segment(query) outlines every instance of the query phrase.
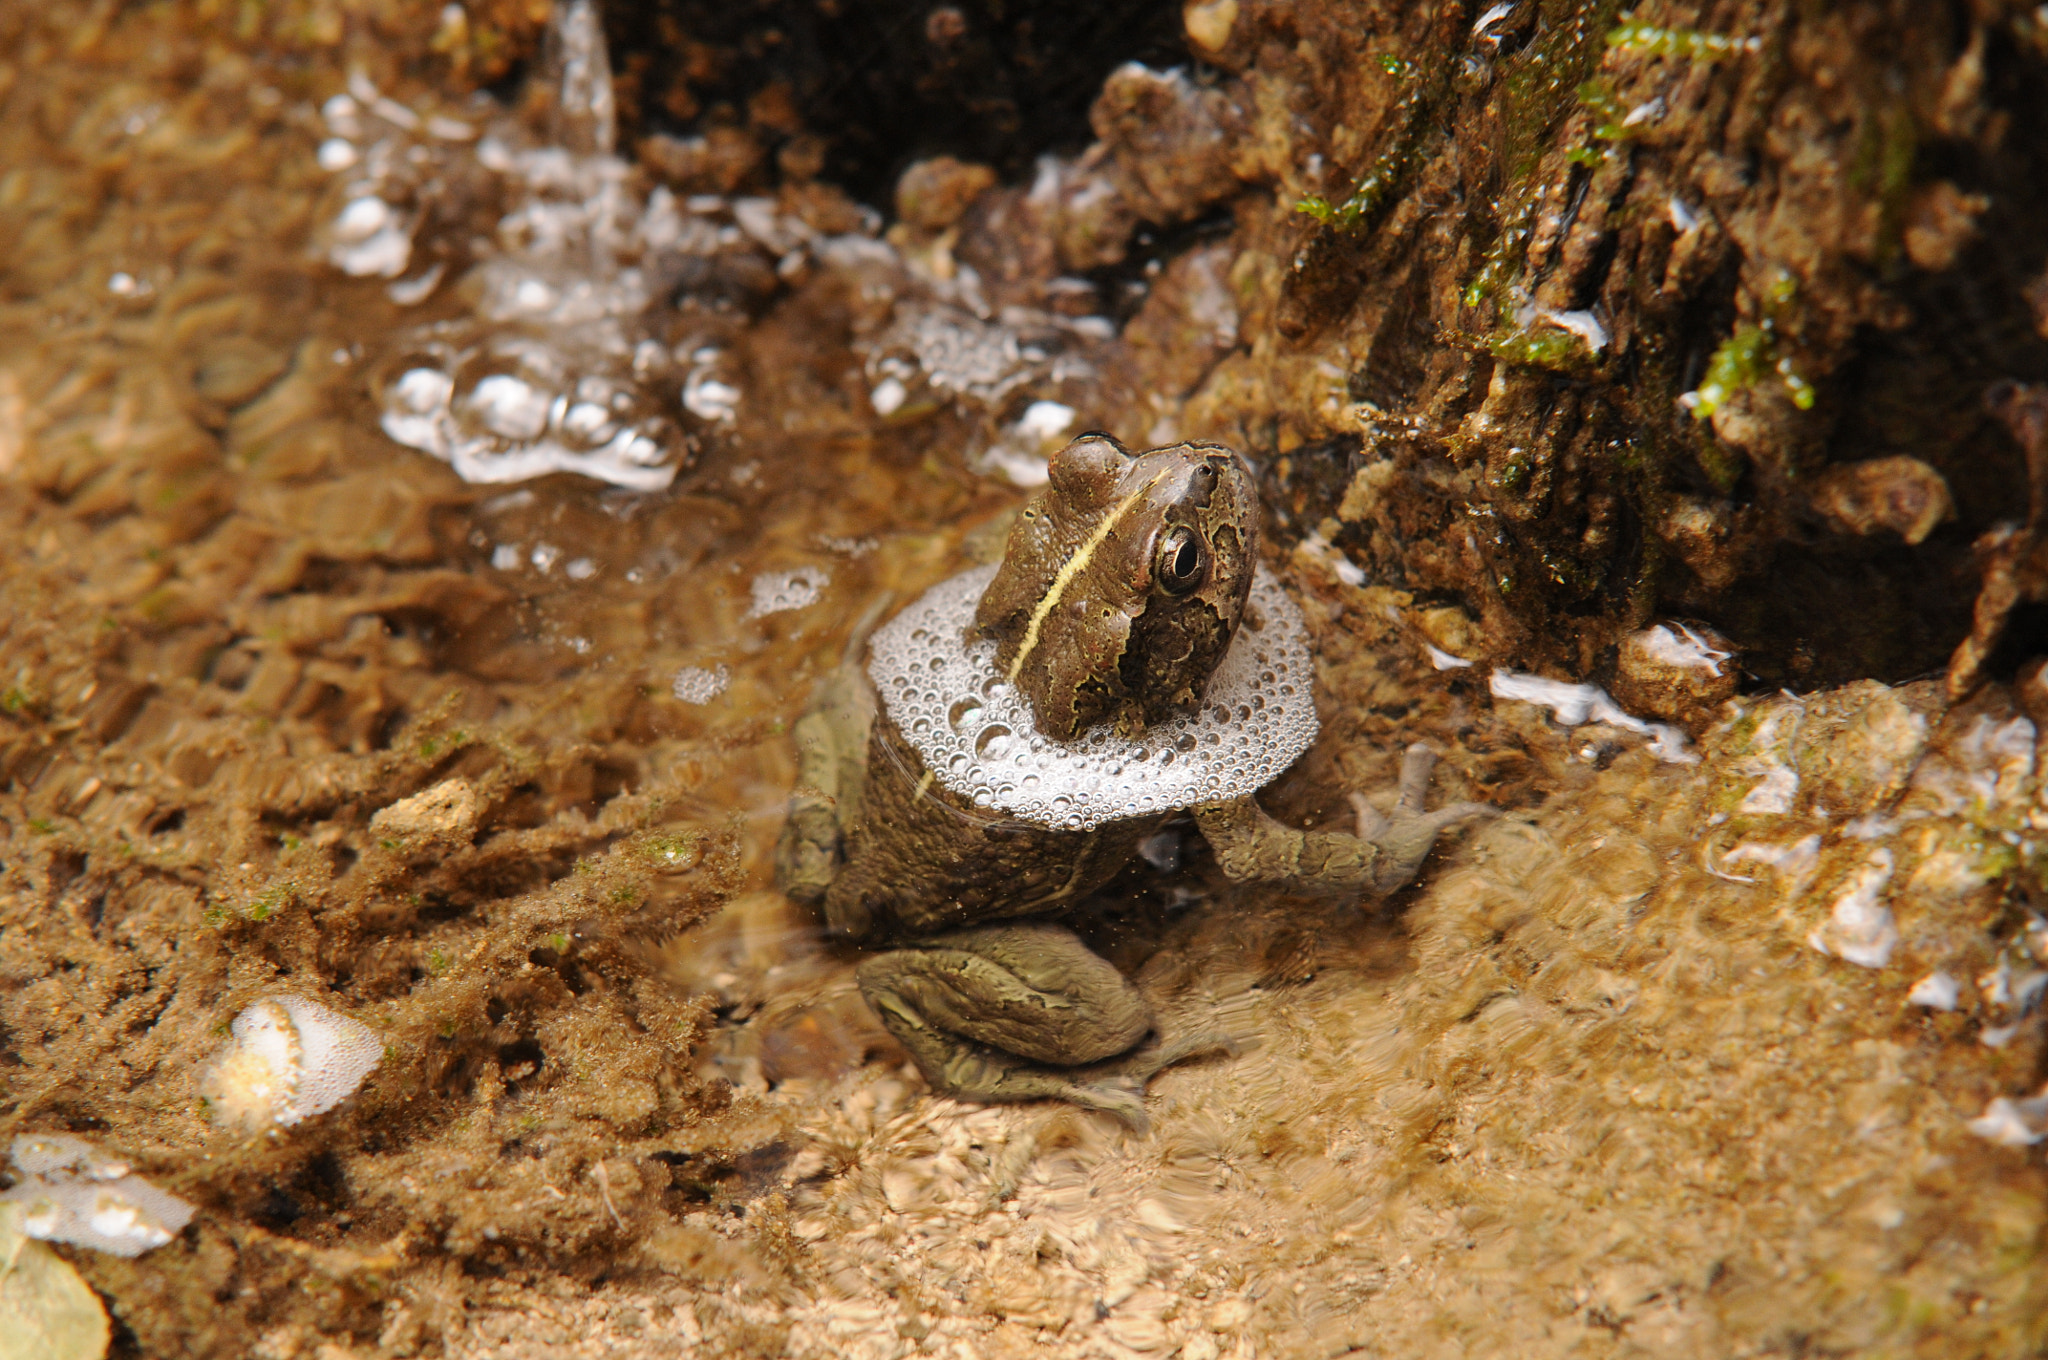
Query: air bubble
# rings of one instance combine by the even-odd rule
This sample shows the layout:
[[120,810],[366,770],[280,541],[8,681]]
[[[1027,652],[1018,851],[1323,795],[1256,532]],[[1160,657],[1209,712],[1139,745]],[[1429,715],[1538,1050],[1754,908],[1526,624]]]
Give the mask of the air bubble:
[[959,796],[1048,827],[1088,829],[1116,819],[1251,793],[1277,775],[1313,741],[1317,726],[1307,684],[1282,687],[1278,677],[1308,672],[1307,634],[1297,610],[1264,572],[1254,583],[1254,611],[1264,618],[1265,633],[1255,641],[1242,636],[1211,680],[1207,707],[1147,729],[1142,744],[1101,723],[1070,742],[1054,742],[1035,729],[1026,699],[1002,679],[991,640],[971,636],[978,599],[995,569],[981,567],[934,588],[874,634],[870,668],[895,722],[944,786]]

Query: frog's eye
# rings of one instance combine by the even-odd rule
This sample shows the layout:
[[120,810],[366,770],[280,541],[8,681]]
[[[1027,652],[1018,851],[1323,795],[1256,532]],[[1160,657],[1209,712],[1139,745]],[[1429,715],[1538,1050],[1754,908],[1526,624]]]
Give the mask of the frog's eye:
[[1170,527],[1160,538],[1154,570],[1155,579],[1161,588],[1171,595],[1184,595],[1196,589],[1204,580],[1208,564],[1208,554],[1200,536],[1193,530],[1185,526]]

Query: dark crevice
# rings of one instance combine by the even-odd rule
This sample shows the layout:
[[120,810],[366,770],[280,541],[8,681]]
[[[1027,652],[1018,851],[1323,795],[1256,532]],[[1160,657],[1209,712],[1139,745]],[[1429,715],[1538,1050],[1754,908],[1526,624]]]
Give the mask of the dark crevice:
[[1038,154],[1079,149],[1092,139],[1086,114],[1108,72],[1128,60],[1163,66],[1187,63],[1180,4],[1151,0],[964,0],[942,5],[925,0],[654,0],[649,4],[607,6],[606,22],[626,144],[647,132],[700,133],[716,127],[746,128],[770,156],[808,137],[822,155],[820,175],[865,201],[886,205],[900,170],[915,160],[941,153],[992,164],[1007,181],[1026,177]]

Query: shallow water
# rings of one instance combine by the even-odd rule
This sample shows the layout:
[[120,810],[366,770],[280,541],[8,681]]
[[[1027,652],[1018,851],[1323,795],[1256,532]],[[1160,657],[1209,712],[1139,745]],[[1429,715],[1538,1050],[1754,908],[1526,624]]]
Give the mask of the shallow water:
[[[1346,790],[1386,788],[1408,741],[1443,751],[1438,797],[1487,799],[1512,815],[1449,844],[1422,886],[1383,906],[1295,901],[1225,885],[1195,839],[1124,878],[1081,925],[1140,984],[1170,1035],[1225,1029],[1245,1051],[1162,1074],[1147,1135],[1065,1107],[982,1108],[933,1097],[852,989],[852,961],[770,887],[767,861],[795,772],[787,731],[864,616],[908,600],[973,559],[1067,432],[1099,426],[1139,444],[1180,435],[1185,393],[1235,336],[1227,242],[1199,244],[1167,266],[1130,332],[1083,280],[1040,309],[991,301],[942,239],[882,235],[881,215],[819,185],[764,198],[677,198],[583,132],[322,54],[256,58],[153,10],[27,34],[0,80],[12,137],[1,139],[0,504],[8,555],[0,652],[6,1130],[87,1135],[200,1207],[193,1228],[134,1261],[70,1251],[139,1354],[959,1354],[1181,1355],[2019,1351],[2040,1340],[2043,1183],[2025,1099],[2037,1084],[2042,930],[2012,868],[2031,861],[2042,812],[2030,710],[2002,689],[1946,712],[1927,685],[1740,700],[1679,764],[1615,724],[1566,727],[1446,659],[1423,602],[1372,584],[1317,535],[1269,551],[1315,643],[1323,738],[1265,799],[1297,824],[1347,818]],[[499,481],[386,437],[407,373],[509,335],[563,354],[462,408],[492,374],[452,372],[443,413],[513,442],[560,436],[587,378],[613,383],[673,479]],[[320,998],[384,1035],[386,1056],[353,1103],[270,1137],[242,1137],[202,1103],[204,1067],[242,1008],[284,988]],[[338,268],[335,225],[362,196],[332,143],[338,94],[411,164],[404,268]],[[549,255],[501,222],[534,206],[479,150],[494,119],[530,159],[556,147],[605,200]],[[557,300],[647,271],[584,321],[493,310],[492,268],[544,271]],[[386,811],[458,780],[432,814]],[[630,219],[638,253],[591,246]]]

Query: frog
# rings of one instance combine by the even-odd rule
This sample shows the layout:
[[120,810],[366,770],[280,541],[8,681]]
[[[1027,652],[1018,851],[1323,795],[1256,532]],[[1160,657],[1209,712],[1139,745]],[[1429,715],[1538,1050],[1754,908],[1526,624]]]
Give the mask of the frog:
[[[1425,807],[1436,756],[1420,743],[1407,748],[1390,812],[1353,793],[1351,829],[1296,830],[1257,804],[1256,785],[1289,764],[1317,733],[1305,641],[1289,670],[1284,624],[1304,639],[1299,611],[1261,568],[1263,510],[1251,465],[1225,444],[1192,441],[1136,452],[1099,431],[1075,438],[1049,459],[1046,484],[1018,512],[994,572],[958,576],[876,634],[866,669],[854,644],[795,726],[798,778],[775,854],[777,884],[790,899],[821,909],[829,934],[869,950],[854,970],[863,998],[938,1093],[985,1103],[1059,1099],[1144,1127],[1144,1086],[1158,1071],[1192,1057],[1237,1049],[1230,1035],[1196,1034],[1165,1042],[1138,987],[1082,941],[1071,920],[1175,816],[1189,813],[1226,878],[1315,894],[1381,897],[1411,882],[1444,831],[1494,811],[1480,802]],[[1094,800],[1086,816],[1018,789],[1037,778],[1035,761],[1071,761],[1092,772],[1075,793]],[[922,660],[883,666],[884,634],[908,627],[889,647],[977,648],[980,659],[944,661],[960,699],[928,677]],[[942,723],[917,706],[952,701],[948,712],[980,726],[975,748],[955,750],[936,771],[924,757]],[[971,786],[944,774],[1004,743],[1025,763]],[[1255,767],[1242,789],[1200,772],[1204,760]],[[1237,706],[1213,701],[1228,669]],[[998,698],[1010,705],[1008,725],[986,719]],[[1237,727],[1264,722],[1254,739]]]

